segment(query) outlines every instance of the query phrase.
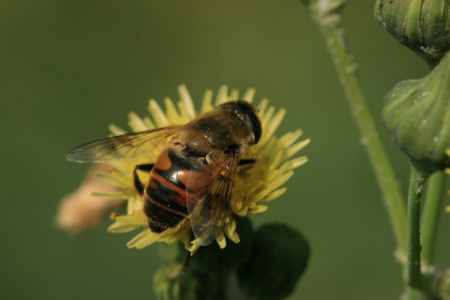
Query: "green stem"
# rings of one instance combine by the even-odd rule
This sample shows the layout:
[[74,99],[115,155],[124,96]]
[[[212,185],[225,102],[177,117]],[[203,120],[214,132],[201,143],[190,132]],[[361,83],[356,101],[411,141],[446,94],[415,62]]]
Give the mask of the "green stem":
[[359,129],[362,142],[366,149],[371,163],[374,169],[375,175],[382,192],[384,201],[395,235],[397,246],[403,255],[406,255],[406,211],[402,193],[399,188],[395,175],[380,138],[373,119],[371,115],[359,81],[355,74],[356,68],[356,64],[353,59],[353,56],[347,47],[345,39],[345,35],[340,14],[332,11],[328,15],[316,18],[323,34],[326,38],[328,49],[331,55],[341,83],[343,87],[354,118]]
[[421,202],[424,185],[428,174],[424,172],[413,164],[411,164],[411,170],[407,208],[407,238],[408,236],[407,245],[408,250],[407,253],[407,264],[406,268],[407,272],[406,281],[408,286],[414,288],[421,288],[421,260],[420,229]]
[[435,172],[430,178],[428,183],[423,212],[421,241],[422,247],[422,262],[426,265],[434,265],[437,230],[442,209],[442,200],[444,195],[445,173],[443,172]]

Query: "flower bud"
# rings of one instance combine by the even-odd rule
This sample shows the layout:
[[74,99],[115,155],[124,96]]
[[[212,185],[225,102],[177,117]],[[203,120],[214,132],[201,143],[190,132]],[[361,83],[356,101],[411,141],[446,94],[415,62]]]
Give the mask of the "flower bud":
[[446,270],[440,274],[437,275],[440,275],[436,278],[437,284],[436,282],[437,292],[440,298],[438,299],[446,299],[446,300],[450,299],[450,270]]
[[400,148],[416,163],[428,171],[434,171],[443,169],[449,166],[449,159],[444,150],[450,147],[450,55],[446,55],[440,62],[426,77],[420,79],[403,81],[396,85],[384,98],[384,106],[382,112],[382,121]]
[[293,290],[298,280],[306,269],[310,251],[308,243],[302,234],[293,229],[282,224],[270,224],[259,228],[255,235],[249,260],[242,264],[238,270],[239,287],[252,299],[282,299],[288,296]]
[[191,275],[191,272],[186,268],[182,267],[182,265],[174,263],[169,265],[164,265],[159,268],[155,274],[154,279],[154,286],[156,295],[158,300],[178,300],[182,299],[189,300],[195,300],[197,299],[199,283],[196,277]]
[[431,64],[436,64],[445,54],[450,48],[450,27],[447,22],[450,17],[450,11],[447,0],[377,0],[375,7],[375,15],[380,24],[401,43],[420,55]]

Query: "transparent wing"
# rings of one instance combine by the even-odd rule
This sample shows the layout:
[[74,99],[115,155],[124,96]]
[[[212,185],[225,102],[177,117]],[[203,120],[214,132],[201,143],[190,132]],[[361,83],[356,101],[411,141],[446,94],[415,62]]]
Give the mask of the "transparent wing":
[[65,156],[67,160],[81,163],[86,162],[102,162],[123,159],[131,159],[143,154],[151,150],[156,146],[162,143],[168,143],[168,139],[176,135],[184,126],[173,126],[125,134],[97,140],[84,144],[73,149]]
[[193,233],[203,246],[207,245],[214,241],[222,231],[227,218],[232,194],[234,188],[237,160],[237,154],[226,154],[221,159],[217,165],[213,167],[209,167],[202,173],[190,172],[187,181],[186,187],[187,193],[186,198],[187,204],[187,208]]

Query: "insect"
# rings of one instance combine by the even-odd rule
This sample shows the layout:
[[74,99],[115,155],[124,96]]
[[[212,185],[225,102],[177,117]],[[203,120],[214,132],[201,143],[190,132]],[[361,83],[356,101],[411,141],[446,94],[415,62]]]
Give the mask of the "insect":
[[[125,134],[93,141],[75,148],[68,153],[66,157],[69,161],[82,162],[104,162],[122,159],[133,159],[145,154],[161,143],[167,144],[154,163],[136,165],[133,173],[134,185],[143,198],[143,210],[148,218],[148,225],[151,231],[158,234],[170,229],[176,230],[189,218],[194,236],[203,245],[209,245],[222,232],[228,213],[235,182],[236,166],[255,163],[254,159],[240,160],[240,156],[246,148],[257,143],[262,135],[261,124],[255,107],[247,102],[239,100],[225,103],[216,107],[213,111],[202,114],[187,124]],[[150,173],[149,182],[144,186],[138,176],[138,170]]]

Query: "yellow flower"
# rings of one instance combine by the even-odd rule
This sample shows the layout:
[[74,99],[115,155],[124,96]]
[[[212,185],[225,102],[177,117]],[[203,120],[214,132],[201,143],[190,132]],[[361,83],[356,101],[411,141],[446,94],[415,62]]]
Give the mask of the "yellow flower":
[[[243,167],[238,169],[236,175],[235,189],[231,200],[230,209],[223,231],[216,240],[221,248],[226,247],[226,237],[238,244],[240,240],[236,230],[236,221],[240,218],[248,215],[264,213],[267,209],[266,204],[282,195],[287,188],[279,188],[294,174],[293,170],[307,162],[307,158],[303,156],[293,158],[301,149],[309,143],[309,139],[297,141],[302,134],[301,130],[289,132],[278,138],[273,135],[286,114],[284,109],[277,110],[270,105],[267,99],[263,99],[257,106],[262,127],[262,135],[259,142],[246,150],[241,159],[252,158],[258,161],[250,167]],[[109,184],[119,187],[119,191],[111,193],[97,193],[95,195],[113,199],[127,199],[127,215],[113,215],[114,222],[107,231],[118,233],[141,229],[142,231],[129,241],[127,246],[131,248],[143,248],[155,242],[162,242],[171,243],[178,240],[182,241],[187,249],[193,253],[201,246],[198,240],[191,241],[191,230],[189,219],[184,220],[176,229],[168,229],[162,233],[157,234],[149,231],[147,218],[142,209],[142,196],[136,191],[133,181],[133,170],[136,165],[155,161],[164,146],[160,145],[155,147],[147,157],[135,160],[114,161],[109,163],[116,171],[109,173],[98,173],[99,178]],[[174,104],[169,98],[165,98],[165,114],[155,100],[151,99],[148,108],[151,115],[143,118],[134,113],[129,113],[129,125],[133,131],[140,131],[172,125],[185,124],[194,119],[196,114],[192,100],[185,86],[178,86],[180,101]],[[200,113],[211,111],[216,106],[228,101],[240,99],[251,102],[255,93],[255,89],[248,89],[241,97],[236,89],[229,92],[225,85],[219,89],[214,105],[212,102],[213,92],[209,90],[205,92]],[[122,135],[125,131],[111,124],[110,129],[114,135]],[[148,175],[139,176],[144,185],[149,179]]]

